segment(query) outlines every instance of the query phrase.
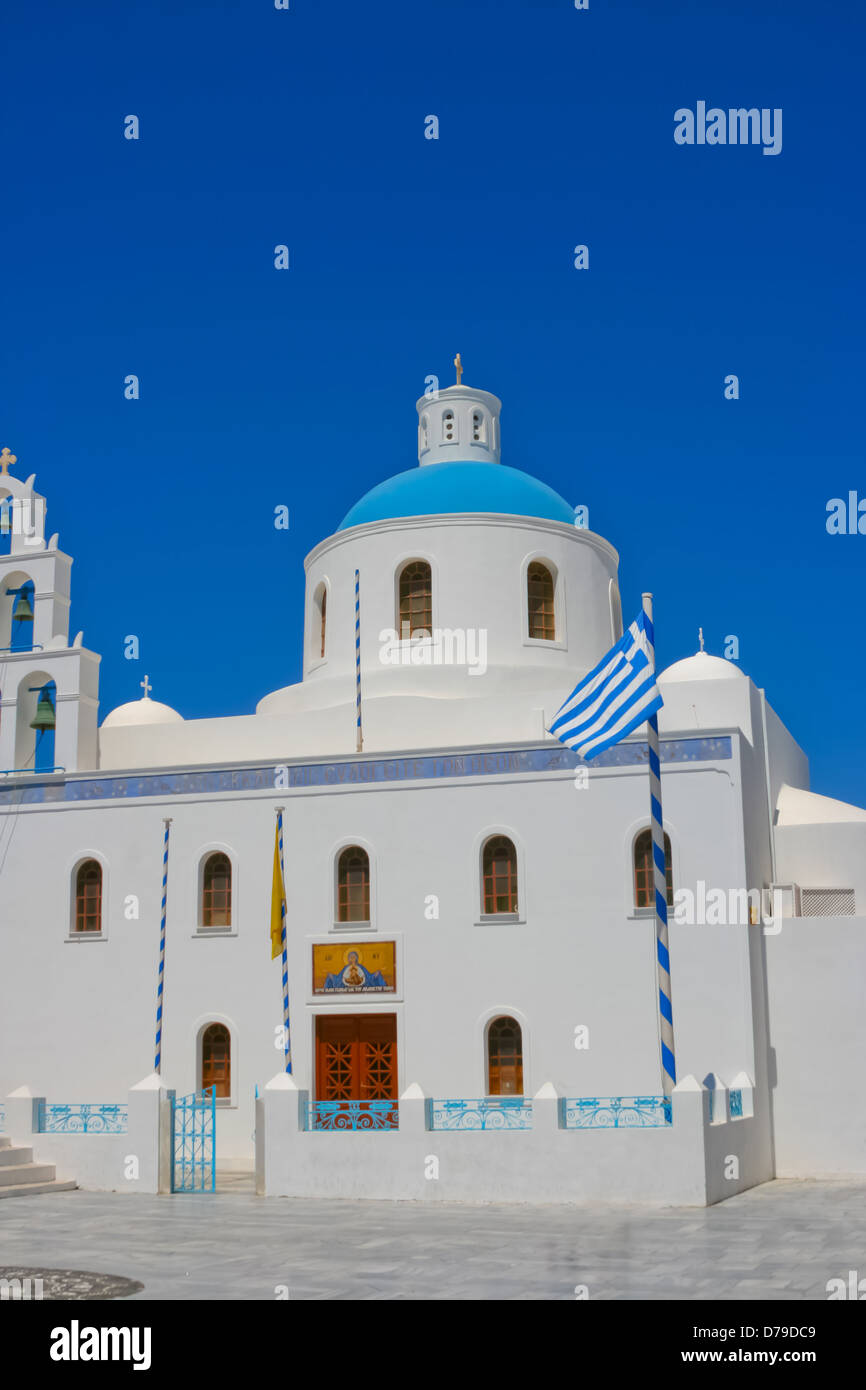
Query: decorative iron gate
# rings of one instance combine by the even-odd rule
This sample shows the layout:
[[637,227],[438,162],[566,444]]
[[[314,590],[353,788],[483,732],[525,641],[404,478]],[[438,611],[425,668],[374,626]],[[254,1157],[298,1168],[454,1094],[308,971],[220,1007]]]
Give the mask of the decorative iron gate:
[[215,1112],[216,1088],[212,1086],[178,1099],[172,1098],[172,1139],[173,1153],[172,1176],[172,1192],[213,1192],[215,1188]]

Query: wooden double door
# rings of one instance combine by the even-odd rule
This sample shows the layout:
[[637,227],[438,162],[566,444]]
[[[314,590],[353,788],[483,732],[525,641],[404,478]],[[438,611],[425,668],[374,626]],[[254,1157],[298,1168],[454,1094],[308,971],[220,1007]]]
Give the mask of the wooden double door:
[[398,1100],[396,1014],[318,1015],[316,1022],[316,1096],[319,1101],[353,1100],[357,1101]]

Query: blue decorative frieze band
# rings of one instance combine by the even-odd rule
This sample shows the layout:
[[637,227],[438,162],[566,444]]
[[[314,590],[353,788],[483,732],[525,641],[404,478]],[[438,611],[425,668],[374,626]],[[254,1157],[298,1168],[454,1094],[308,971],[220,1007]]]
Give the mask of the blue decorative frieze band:
[[127,1132],[128,1120],[128,1106],[104,1104],[55,1104],[43,1103],[39,1106],[38,1123],[38,1133],[85,1134],[119,1134]]
[[425,1103],[427,1130],[523,1130],[532,1128],[532,1100],[522,1097],[493,1097],[476,1099],[444,1100],[427,1099]]
[[569,1129],[635,1127],[659,1127],[672,1123],[672,1107],[670,1098],[660,1096],[623,1097],[560,1099],[560,1127]]
[[[302,764],[286,763],[278,786],[275,765],[170,773],[149,773],[128,777],[77,777],[49,782],[28,779],[26,783],[0,787],[0,805],[107,800],[263,791],[290,793],[292,789],[349,787],[357,785],[385,785],[416,781],[571,771],[584,761],[570,750],[560,745],[539,748],[504,750],[480,750],[459,754],[434,754],[386,759],[362,758]],[[732,741],[728,735],[714,738],[690,738],[661,742],[661,762],[665,764],[710,762],[732,759]],[[608,749],[594,760],[592,768],[642,766],[649,762],[646,742],[626,742]]]
[[354,1100],[330,1101],[305,1101],[302,1117],[302,1128],[310,1130],[364,1131],[397,1129],[399,1125],[399,1103],[395,1100],[362,1101]]

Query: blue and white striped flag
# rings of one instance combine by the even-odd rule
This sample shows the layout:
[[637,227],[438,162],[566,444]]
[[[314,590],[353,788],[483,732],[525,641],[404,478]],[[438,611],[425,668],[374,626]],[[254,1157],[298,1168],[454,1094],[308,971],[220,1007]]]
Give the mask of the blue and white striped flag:
[[593,670],[578,684],[559,709],[548,731],[588,761],[623,739],[640,724],[652,716],[663,704],[655,679],[650,618],[642,611],[619,641]]

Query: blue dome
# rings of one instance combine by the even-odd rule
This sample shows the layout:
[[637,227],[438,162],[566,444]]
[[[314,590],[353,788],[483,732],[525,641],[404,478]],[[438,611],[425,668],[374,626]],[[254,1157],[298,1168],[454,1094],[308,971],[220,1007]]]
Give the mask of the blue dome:
[[574,524],[574,508],[549,486],[521,471],[493,463],[473,463],[456,461],[415,467],[392,477],[374,487],[350,509],[338,529],[342,530],[367,523],[397,518],[458,513],[495,513],[533,517],[570,524]]

